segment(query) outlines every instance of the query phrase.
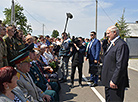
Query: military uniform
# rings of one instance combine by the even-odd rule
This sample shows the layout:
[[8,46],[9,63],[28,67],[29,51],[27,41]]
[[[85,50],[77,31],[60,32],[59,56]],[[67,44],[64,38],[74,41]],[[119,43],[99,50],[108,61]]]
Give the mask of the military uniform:
[[23,73],[17,69],[17,75],[19,80],[17,81],[17,85],[20,87],[23,92],[25,96],[25,97],[31,95],[31,98],[32,96],[35,101],[36,102],[43,102],[42,96],[43,97],[45,95],[42,90],[35,85],[32,78],[31,77],[28,73],[24,74],[26,73]]
[[35,51],[33,50],[34,46],[34,43],[33,43],[29,45],[18,51],[21,53],[23,53],[29,51]]
[[21,49],[25,48],[25,45],[22,40],[20,40],[17,38],[15,38],[15,47],[17,51],[21,50]]
[[[57,83],[56,82],[52,82],[48,83],[48,82],[40,71],[38,67],[37,66],[34,61],[30,63],[32,64],[30,65],[32,65],[30,69],[30,72],[29,73],[33,80],[36,85],[37,86],[45,92],[43,93],[50,95],[53,99],[54,97],[53,101],[56,100],[54,101],[59,101],[59,97],[58,94],[59,88]],[[53,90],[47,90],[47,85],[46,84],[52,85],[51,86]]]
[[5,43],[1,37],[0,38],[0,68],[6,66],[8,66],[7,55],[7,48]]
[[11,60],[17,56],[18,55],[18,51],[17,53],[15,46],[15,42],[14,38],[11,38],[11,39],[7,36],[8,37],[4,37],[4,40],[7,46],[7,50],[8,54],[7,52],[7,58],[9,65],[11,65],[10,63],[10,59]]
[[[24,73],[17,69],[17,73],[18,79],[17,84],[23,92],[26,98],[27,97],[32,97],[35,101],[36,102],[43,102],[43,96],[45,95],[41,89],[37,87],[33,81],[33,80],[29,74],[28,72]],[[16,65],[17,64],[26,63],[30,62],[29,63],[32,61],[29,56],[29,52],[26,52],[22,54],[17,56],[17,57],[10,61],[10,63],[12,63]]]

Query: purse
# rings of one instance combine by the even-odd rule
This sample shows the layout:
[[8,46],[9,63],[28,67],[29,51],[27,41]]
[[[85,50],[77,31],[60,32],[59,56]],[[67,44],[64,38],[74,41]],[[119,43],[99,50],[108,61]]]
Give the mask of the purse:
[[89,73],[91,74],[98,75],[98,65],[95,65],[93,64],[89,66]]

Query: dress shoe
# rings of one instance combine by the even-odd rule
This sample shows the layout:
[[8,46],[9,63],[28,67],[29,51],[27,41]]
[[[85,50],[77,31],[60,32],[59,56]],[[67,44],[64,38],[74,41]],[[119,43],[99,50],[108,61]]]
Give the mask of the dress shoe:
[[95,83],[94,83],[90,85],[92,86],[90,87],[94,87],[99,85]]
[[70,88],[74,88],[74,85],[72,84],[71,83]]
[[94,83],[94,81],[92,80],[88,80],[88,82],[90,82]]
[[82,88],[83,87],[82,84],[78,84],[80,85],[78,86]]

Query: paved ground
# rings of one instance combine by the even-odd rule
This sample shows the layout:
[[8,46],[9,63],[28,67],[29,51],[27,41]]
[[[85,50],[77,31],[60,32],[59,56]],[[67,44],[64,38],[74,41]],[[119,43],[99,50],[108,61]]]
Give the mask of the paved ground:
[[130,59],[129,62],[129,68],[133,69],[138,71],[138,59]]
[[[72,63],[69,63],[69,73],[68,82],[64,83],[61,84],[62,90],[61,88],[60,95],[60,102],[104,102],[105,100],[104,88],[100,83],[100,79],[99,82],[99,86],[93,88],[88,85],[91,84],[85,81],[89,78],[88,69],[88,62],[85,62],[83,68],[83,72],[84,78],[82,84],[83,84],[83,88],[79,87],[78,84],[78,73],[76,70],[75,77],[75,86],[72,90],[69,86],[70,84],[70,73],[71,69],[70,64]],[[138,70],[138,59],[130,59],[129,62],[129,71],[128,69],[130,84],[130,88],[128,89],[126,89],[125,94],[125,100],[123,101],[128,102],[138,102],[138,95],[137,97],[138,91],[138,82],[137,78],[138,74],[137,68]]]

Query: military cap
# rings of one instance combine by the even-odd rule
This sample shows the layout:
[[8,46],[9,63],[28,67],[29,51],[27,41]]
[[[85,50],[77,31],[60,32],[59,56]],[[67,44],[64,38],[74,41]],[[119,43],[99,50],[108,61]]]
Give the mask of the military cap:
[[15,58],[10,61],[10,63],[16,64],[26,62],[31,62],[32,61],[29,56],[29,52],[28,51],[19,55]]
[[18,51],[23,53],[25,52],[28,51],[30,52],[34,52],[33,47],[34,49],[34,43],[31,44],[20,50]]

